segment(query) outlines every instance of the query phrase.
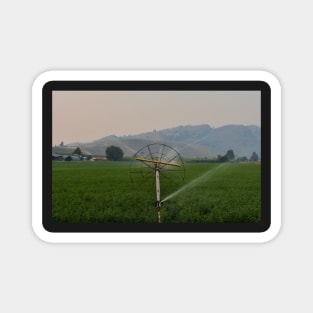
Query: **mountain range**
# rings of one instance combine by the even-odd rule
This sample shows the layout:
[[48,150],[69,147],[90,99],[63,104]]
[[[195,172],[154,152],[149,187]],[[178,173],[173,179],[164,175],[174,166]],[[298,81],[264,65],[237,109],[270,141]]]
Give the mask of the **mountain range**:
[[159,130],[155,130],[148,132],[135,135],[123,136],[110,135],[88,143],[73,143],[69,146],[60,147],[60,146],[52,148],[54,152],[61,153],[69,147],[75,147],[79,146],[81,150],[94,155],[105,155],[105,151],[107,147],[112,145],[120,147],[124,152],[124,156],[133,156],[139,149],[148,144],[155,143],[163,143],[169,145],[174,148],[184,157],[199,157],[215,158],[219,155],[224,155],[231,148],[237,157],[247,156],[249,158],[254,151],[261,157],[261,131],[260,127],[253,125],[227,125],[215,128],[208,125],[186,125],[167,129]]

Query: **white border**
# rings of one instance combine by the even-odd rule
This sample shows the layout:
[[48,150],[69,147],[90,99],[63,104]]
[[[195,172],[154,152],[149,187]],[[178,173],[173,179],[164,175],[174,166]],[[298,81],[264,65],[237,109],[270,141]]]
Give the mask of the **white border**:
[[[281,225],[281,90],[280,83],[274,75],[264,71],[50,71],[40,74],[33,83],[32,94],[32,224],[35,234],[44,241],[54,243],[260,243],[272,240],[279,232]],[[271,199],[271,226],[266,232],[258,233],[52,233],[45,230],[42,225],[42,100],[42,88],[48,82],[54,80],[101,80],[127,80],[214,80],[231,80],[235,81],[244,80],[257,80],[267,82],[271,88]]]

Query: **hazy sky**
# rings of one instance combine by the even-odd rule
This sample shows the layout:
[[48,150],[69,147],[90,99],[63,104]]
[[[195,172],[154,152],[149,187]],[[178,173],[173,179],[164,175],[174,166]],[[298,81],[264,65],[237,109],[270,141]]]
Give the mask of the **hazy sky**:
[[256,125],[260,126],[261,91],[53,91],[53,145],[58,144],[62,141],[66,144],[73,142],[89,142],[110,135],[131,135],[183,125],[191,125],[208,124],[213,127],[217,127],[229,124]]

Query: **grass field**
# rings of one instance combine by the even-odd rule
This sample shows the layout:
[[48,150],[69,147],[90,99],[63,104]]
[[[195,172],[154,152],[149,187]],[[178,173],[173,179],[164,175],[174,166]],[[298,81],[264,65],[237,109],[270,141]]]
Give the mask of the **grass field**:
[[[155,207],[155,181],[153,173],[144,176],[134,173],[130,175],[129,170],[129,162],[122,161],[118,162],[96,162],[82,161],[80,162],[53,162],[52,183],[52,202],[53,220],[57,222],[84,222],[153,223],[157,222],[157,213]],[[162,222],[173,223],[209,223],[237,222],[252,223],[260,221],[261,200],[260,183],[260,164],[252,163],[217,164],[205,163],[187,163],[184,181],[177,184],[179,177],[175,178],[175,173],[164,173],[167,175],[161,177],[161,199],[166,200],[161,206]]]

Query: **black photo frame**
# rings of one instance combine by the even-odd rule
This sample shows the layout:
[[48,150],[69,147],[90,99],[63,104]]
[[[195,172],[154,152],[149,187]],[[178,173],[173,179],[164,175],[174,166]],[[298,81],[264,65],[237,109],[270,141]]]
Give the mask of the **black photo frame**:
[[[44,229],[50,233],[259,233],[266,232],[271,225],[271,87],[267,82],[260,80],[157,80],[102,80],[51,80],[44,84],[42,90],[42,224]],[[53,222],[52,215],[52,162],[51,158],[52,150],[52,92],[61,90],[66,91],[84,90],[93,91],[106,90],[123,91],[127,90],[148,91],[158,91],[185,90],[200,91],[207,90],[230,91],[261,91],[261,149],[262,153],[261,172],[261,219],[259,223],[141,223],[59,223]]]

